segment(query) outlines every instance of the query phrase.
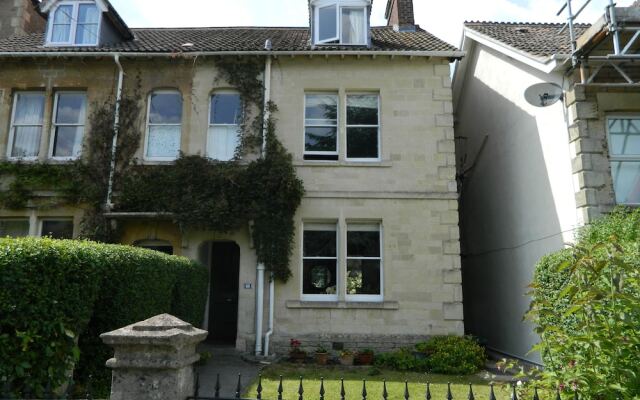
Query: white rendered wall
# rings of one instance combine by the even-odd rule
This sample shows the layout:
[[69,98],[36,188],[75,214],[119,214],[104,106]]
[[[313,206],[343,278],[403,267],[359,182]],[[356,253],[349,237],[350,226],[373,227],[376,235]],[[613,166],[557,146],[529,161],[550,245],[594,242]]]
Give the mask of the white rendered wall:
[[[461,214],[463,253],[463,279],[465,303],[465,324],[468,332],[486,340],[490,348],[535,362],[541,361],[537,354],[527,354],[538,339],[531,325],[522,321],[530,301],[526,294],[528,285],[532,280],[535,263],[542,256],[562,248],[573,239],[577,216],[567,129],[561,102],[543,109],[529,105],[524,98],[525,89],[533,84],[547,81],[562,85],[562,75],[547,75],[477,43],[464,62],[468,63],[464,79],[464,85],[456,111],[456,136],[463,138],[458,140],[458,158],[467,155],[469,164],[477,157],[477,164],[467,175],[462,188]],[[484,136],[488,136],[484,150],[478,155]]]

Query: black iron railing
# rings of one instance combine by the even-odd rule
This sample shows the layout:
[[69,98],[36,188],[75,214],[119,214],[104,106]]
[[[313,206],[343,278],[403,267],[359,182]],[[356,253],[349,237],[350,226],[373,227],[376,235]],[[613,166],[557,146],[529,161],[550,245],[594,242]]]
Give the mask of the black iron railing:
[[[196,375],[194,396],[188,398],[188,400],[263,400],[263,394],[264,390],[262,382],[262,376],[259,376],[256,391],[256,397],[252,399],[242,397],[242,376],[238,374],[238,378],[235,390],[235,395],[231,397],[219,395],[221,390],[220,375],[217,373],[213,397],[208,397],[200,395],[200,380],[199,375]],[[326,391],[323,378],[321,378],[319,391],[317,395],[306,395],[313,399],[325,400]],[[304,378],[300,376],[297,394],[297,400],[305,400]],[[362,390],[357,396],[363,400],[368,400],[370,395],[367,386],[367,381],[363,378],[362,385]],[[284,387],[283,382],[283,377],[280,375],[277,391],[277,400],[283,400]],[[467,400],[480,400],[482,397],[476,397],[476,390],[471,383],[468,388]],[[427,400],[437,400],[432,394],[430,383],[426,383],[423,398]],[[525,400],[524,398],[520,398],[517,393],[517,383],[511,383],[511,391],[510,400]],[[446,396],[443,400],[463,400],[459,398],[454,398],[451,387],[451,383],[448,383]],[[382,391],[381,396],[383,400],[388,400],[389,393],[386,380],[383,380]],[[412,395],[409,389],[409,383],[405,380],[403,398],[405,400],[410,400]],[[344,379],[341,379],[340,390],[340,400],[346,400],[347,393],[345,389]],[[492,383],[489,387],[487,397],[490,400],[497,400],[494,386]],[[542,400],[536,387],[534,390],[531,400]],[[581,400],[578,391],[573,392],[573,400]],[[561,394],[559,388],[555,395],[555,400],[561,400]],[[372,399],[378,397],[376,394]]]

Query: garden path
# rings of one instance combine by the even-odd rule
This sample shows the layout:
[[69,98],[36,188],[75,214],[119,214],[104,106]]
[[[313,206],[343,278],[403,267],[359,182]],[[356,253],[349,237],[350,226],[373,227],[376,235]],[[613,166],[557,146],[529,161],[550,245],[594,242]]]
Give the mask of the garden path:
[[208,397],[213,397],[215,391],[216,375],[220,373],[220,397],[234,399],[238,380],[238,374],[242,374],[242,393],[250,386],[257,377],[261,368],[261,364],[244,361],[241,353],[237,351],[232,347],[213,345],[204,343],[199,346],[198,350],[200,353],[207,352],[211,354],[211,358],[203,365],[198,366],[195,370],[199,373],[200,391],[200,395]]

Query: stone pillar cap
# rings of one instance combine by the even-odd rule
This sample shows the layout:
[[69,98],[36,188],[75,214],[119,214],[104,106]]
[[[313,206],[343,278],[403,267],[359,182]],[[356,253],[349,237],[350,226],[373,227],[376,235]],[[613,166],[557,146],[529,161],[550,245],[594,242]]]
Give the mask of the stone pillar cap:
[[99,335],[105,344],[112,345],[143,344],[165,344],[173,346],[180,346],[186,344],[199,342],[205,339],[209,332],[194,327],[188,323],[168,314],[162,314],[140,322],[138,322],[120,329]]

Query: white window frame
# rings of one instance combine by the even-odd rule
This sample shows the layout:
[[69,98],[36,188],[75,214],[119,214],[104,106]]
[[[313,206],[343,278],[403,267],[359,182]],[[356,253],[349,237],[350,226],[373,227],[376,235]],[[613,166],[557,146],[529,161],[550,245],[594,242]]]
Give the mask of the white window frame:
[[[339,161],[340,155],[340,121],[341,123],[340,114],[340,107],[341,97],[339,92],[329,92],[314,91],[310,92],[305,92],[303,100],[303,132],[302,134],[303,156],[333,156],[337,158],[334,160],[313,159],[305,161],[318,162],[335,162]],[[321,125],[307,124],[306,112],[307,100],[307,96],[312,96],[315,95],[330,95],[336,97],[336,151],[306,151],[306,127],[335,127],[332,125]]]
[[[367,12],[367,7],[370,7],[370,2],[354,0],[321,0],[314,3],[313,9],[314,15],[314,44],[338,44],[348,46],[364,46],[368,45],[369,36],[368,32],[369,28],[369,24]],[[363,29],[364,29],[363,36],[366,42],[360,43],[342,43],[342,8],[362,8],[363,10],[365,23]],[[319,40],[320,25],[319,10],[334,5],[336,6],[337,37],[323,40]]]
[[[381,160],[381,108],[381,97],[379,93],[371,92],[347,92],[345,98],[344,112],[345,118],[345,159],[350,162],[380,162]],[[349,128],[377,128],[377,148],[378,158],[352,158],[348,157],[348,146]],[[377,125],[348,125],[348,100],[349,96],[358,96],[360,95],[377,96],[377,103],[378,107],[377,112],[378,121]]]
[[[32,161],[38,160],[40,155],[40,147],[44,133],[44,129],[46,109],[46,93],[43,91],[16,91],[13,95],[13,101],[11,119],[7,151],[7,157],[9,160]],[[17,98],[19,94],[41,94],[44,100],[44,106],[42,120],[40,125],[15,125],[15,117],[17,110]],[[15,128],[26,126],[32,127],[35,126],[40,126],[41,130],[40,143],[38,147],[38,156],[22,157],[16,157],[12,156],[12,151],[15,138]]]
[[242,97],[240,93],[236,91],[230,90],[217,90],[210,94],[209,101],[208,128],[207,129],[205,147],[206,157],[217,161],[226,162],[234,160],[235,154],[230,159],[226,160],[213,159],[208,153],[209,145],[209,130],[214,127],[225,127],[236,126],[238,127],[239,145],[241,140],[240,136],[241,132],[240,133],[241,126],[237,124],[214,124],[211,119],[212,118],[213,104],[213,96],[221,94],[232,94],[240,96],[241,104],[241,108],[243,108]]
[[[610,120],[636,120],[640,121],[640,114],[626,114],[622,115],[610,114],[606,116],[606,120],[605,122],[606,126],[607,142],[609,146],[609,158],[610,164],[614,162],[640,162],[640,155],[616,155],[612,154],[610,126]],[[640,203],[617,203],[617,196],[615,193],[615,183],[612,170],[612,183],[614,187],[612,189],[616,198],[616,204],[636,207],[640,206]]]
[[[178,90],[162,89],[164,90],[155,90],[149,93],[147,100],[147,110],[145,134],[143,150],[143,160],[146,161],[171,162],[177,160],[178,157],[151,157],[147,156],[149,135],[151,126],[180,126],[180,146],[179,151],[182,151],[182,129],[184,113],[184,100],[180,91]],[[170,124],[166,123],[162,124],[150,124],[151,99],[154,94],[178,94],[182,101],[182,109],[180,110],[181,118],[181,124]]]
[[76,238],[76,232],[75,221],[73,217],[64,217],[48,216],[39,218],[38,223],[38,237],[43,237],[43,227],[44,223],[48,221],[57,222],[69,222],[73,225],[72,234],[72,238]]
[[[341,276],[343,275],[340,271],[341,267],[340,258],[340,229],[338,221],[332,220],[327,221],[303,221],[301,228],[300,255],[301,255],[300,274],[300,297],[302,301],[321,302],[337,302],[339,298],[339,293],[341,285]],[[336,294],[304,294],[304,261],[307,260],[335,260],[336,266]],[[305,230],[307,225],[330,225],[335,226],[336,242],[336,254],[335,258],[331,257],[304,257],[304,240]]]
[[[344,285],[345,299],[348,302],[384,302],[384,236],[383,225],[381,221],[374,221],[348,220],[346,223],[344,248],[345,248],[346,261],[344,264],[343,278],[345,283],[347,282],[348,274],[348,260],[379,260],[380,264],[380,295],[351,295],[347,293],[347,284]],[[379,229],[380,243],[380,257],[348,257],[348,238],[349,226],[356,226],[358,225],[378,225]]]
[[[79,159],[81,157],[83,148],[81,147],[80,151],[77,156],[61,157],[55,157],[54,154],[55,140],[58,126],[63,126],[82,127],[82,144],[84,143],[86,128],[86,124],[88,120],[88,103],[87,92],[83,91],[61,91],[55,93],[54,102],[54,106],[52,115],[51,126],[49,141],[48,157],[53,160],[62,161],[70,161]],[[58,111],[58,103],[60,94],[70,94],[83,95],[85,99],[85,120],[80,124],[58,124],[56,123]]]
[[[47,26],[46,45],[57,47],[63,46],[84,47],[94,47],[99,44],[100,34],[102,27],[102,20],[103,20],[101,8],[95,1],[62,1],[55,6],[49,13],[49,22]],[[76,34],[79,22],[78,19],[80,5],[93,5],[97,8],[99,17],[98,22],[97,35],[95,43],[85,44],[76,44]],[[65,42],[52,42],[53,30],[55,15],[60,6],[66,6],[72,6],[71,24],[70,29],[69,40]]]

